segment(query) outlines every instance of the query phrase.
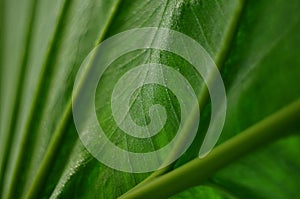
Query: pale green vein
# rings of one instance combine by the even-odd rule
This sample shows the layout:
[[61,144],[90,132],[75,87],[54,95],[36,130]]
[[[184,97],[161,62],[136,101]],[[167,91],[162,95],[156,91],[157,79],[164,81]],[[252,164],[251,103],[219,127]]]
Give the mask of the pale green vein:
[[[9,134],[6,138],[8,138],[3,142],[4,144],[4,149],[3,153],[1,150],[2,155],[0,165],[1,165],[0,180],[0,193],[5,193],[1,191],[4,187],[3,182],[4,184],[4,177],[8,162],[9,157],[11,152],[12,145],[13,139],[16,133],[16,124],[19,118],[18,117],[21,103],[20,99],[24,92],[24,80],[28,63],[29,54],[31,46],[31,42],[33,37],[33,30],[35,23],[36,12],[38,0],[33,0],[30,12],[31,13],[28,24],[27,28],[26,33],[25,43],[21,60],[20,65],[20,71],[17,75],[17,81],[18,81],[14,99],[12,100],[14,101],[12,118],[9,121],[9,127],[8,132],[2,132]],[[4,5],[4,1],[0,1],[3,3]],[[0,20],[3,20],[2,16]],[[1,11],[2,15],[4,14]],[[3,5],[1,5],[1,9]]]
[[107,22],[104,27],[100,34],[99,38],[96,43],[96,45],[100,44],[105,38],[109,28],[112,23],[113,20],[115,16],[116,15],[122,1],[123,0],[117,0],[113,7],[112,8],[112,9],[109,16],[110,16],[107,21]]
[[119,199],[144,198],[142,199],[153,198],[166,198],[179,192],[187,188],[204,183],[207,179],[219,170],[225,167],[229,164],[248,154],[257,149],[275,141],[280,138],[290,135],[293,131],[286,131],[287,128],[291,129],[292,128],[299,129],[300,125],[298,119],[300,116],[300,98],[298,100],[286,106],[280,110],[237,135],[217,147],[203,159],[197,158],[182,166],[175,170],[153,180],[133,190],[127,194],[125,194]]
[[[48,171],[51,167],[53,158],[55,157],[56,152],[59,147],[62,140],[63,135],[65,128],[66,130],[67,125],[72,118],[71,112],[72,108],[72,98],[70,97],[59,124],[56,129],[52,138],[51,139],[49,146],[46,152],[45,157],[42,162],[37,174],[25,198],[29,199],[33,198],[37,198],[43,184],[48,173]],[[105,37],[105,35],[118,9],[121,0],[118,0],[114,5],[111,11],[111,13],[110,17],[107,22],[100,34],[99,39],[97,43],[101,42]]]
[[[1,144],[2,142],[4,146],[0,146],[0,155],[1,153],[0,160],[0,191],[1,193],[2,185],[2,180],[4,171],[4,167],[3,163],[5,162],[4,159],[5,159],[3,154],[6,153],[2,150],[5,150],[6,146],[5,147],[6,142],[1,141]],[[3,105],[2,97],[0,97],[0,137],[1,139],[5,139],[8,135],[4,135],[6,134],[4,131],[3,124],[2,126],[3,121],[2,116],[3,118],[2,111],[2,103]],[[5,10],[4,8],[5,4],[4,0],[0,0],[0,25],[1,29],[4,29],[4,22]],[[3,65],[3,48],[0,48],[0,71],[3,71],[4,66]],[[3,73],[0,76],[0,96],[2,96],[4,94],[2,89],[4,89],[4,86],[3,77],[1,77]],[[3,46],[3,38],[4,36],[3,31],[0,31],[0,46]]]
[[[59,124],[58,130],[55,131],[55,135],[53,138],[53,142],[51,141],[50,145],[49,150],[47,150],[50,153],[47,153],[45,157],[46,157],[42,165],[45,165],[45,168],[50,166],[46,163],[51,161],[50,160],[53,158],[51,158],[53,155],[56,148],[57,148],[59,144],[58,144],[61,139],[59,136],[61,136],[62,130],[67,123],[67,118],[70,117],[71,107],[71,100],[68,104],[68,105],[64,114],[63,120],[62,120],[63,122]],[[98,43],[104,39],[107,31],[109,28],[109,27],[113,20],[113,14],[111,18],[108,21],[108,22],[103,31],[101,34],[99,41],[96,43]],[[38,172],[41,173],[41,174],[46,172],[47,170],[42,166],[40,171]],[[112,8],[112,13],[115,13],[117,10],[117,6],[114,6],[113,10]],[[37,180],[35,184],[39,184],[38,181],[40,180]],[[35,179],[43,179],[39,177],[38,177]],[[46,161],[48,158],[49,160],[49,161]],[[53,148],[54,150],[50,150]],[[36,186],[32,186],[33,188]],[[57,135],[58,137],[55,136]]]
[[[232,21],[228,27],[227,33],[223,40],[223,43],[220,48],[220,52],[216,58],[216,64],[218,68],[222,68],[229,53],[233,38],[234,38],[236,33],[237,33],[237,29],[240,17],[243,10],[245,4],[244,0],[241,0],[239,5],[236,10]],[[172,169],[172,165],[169,166],[164,168],[156,171],[153,173],[147,178],[142,182],[134,188],[134,189],[158,176],[160,176],[168,172]],[[200,109],[204,107],[209,97],[207,89],[203,89],[199,96],[199,103]]]
[[[44,82],[45,76],[49,75],[50,71],[53,70],[52,65],[54,61],[55,63],[55,58],[57,54],[57,45],[59,41],[60,36],[63,32],[64,28],[64,22],[66,18],[67,12],[71,2],[71,0],[66,0],[60,14],[57,27],[53,36],[51,44],[44,64],[43,65],[42,72],[39,80],[38,85],[37,91],[34,97],[30,113],[28,118],[26,124],[20,145],[20,149],[18,153],[17,160],[13,171],[12,180],[9,186],[8,194],[7,198],[15,198],[16,191],[16,186],[19,180],[19,177],[22,172],[25,172],[22,170],[23,160],[24,154],[26,150],[28,140],[30,136],[29,135],[34,129],[33,125],[33,120],[36,113],[40,107],[36,105],[39,104],[40,94],[46,89],[49,82]],[[42,111],[45,109],[41,109]]]

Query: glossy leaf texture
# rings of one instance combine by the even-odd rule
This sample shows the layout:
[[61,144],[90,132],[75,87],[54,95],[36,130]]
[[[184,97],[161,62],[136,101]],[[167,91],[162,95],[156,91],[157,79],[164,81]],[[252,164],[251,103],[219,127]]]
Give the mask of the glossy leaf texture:
[[[1,198],[117,198],[145,179],[151,173],[133,174],[114,170],[101,163],[90,155],[80,141],[72,118],[71,95],[76,74],[83,60],[92,49],[103,40],[123,31],[135,28],[150,27],[169,28],[183,33],[193,38],[205,48],[220,69],[227,93],[228,107],[225,125],[218,145],[224,142],[300,97],[300,58],[298,54],[300,23],[299,0],[283,1],[279,0],[267,1],[217,0],[213,1],[195,0],[148,0],[144,1],[122,0],[99,0],[95,1],[63,0],[46,1],[28,0],[1,0],[1,39],[0,62],[1,66],[0,115],[0,188]],[[99,83],[95,100],[98,120],[119,147],[132,151],[146,151],[153,150],[169,141],[177,127],[180,108],[171,91],[155,86],[147,86],[138,91],[130,113],[137,124],[146,125],[149,121],[147,113],[150,106],[158,103],[164,105],[172,117],[160,132],[161,136],[142,141],[131,140],[120,135],[124,134],[116,125],[111,115],[110,99],[113,88],[118,80],[124,73],[140,64],[151,63],[161,63],[172,67],[185,76],[202,100],[200,127],[195,141],[182,157],[169,169],[173,170],[186,163],[197,155],[210,118],[210,101],[201,77],[190,64],[178,56],[171,53],[151,49],[131,52],[117,59],[108,69]],[[199,186],[187,190],[171,198],[297,198],[299,194],[300,174],[300,144],[299,129],[285,129],[295,134],[279,140],[238,159],[211,176],[206,182],[199,182]],[[160,38],[162,42],[167,42],[169,38]],[[155,71],[155,74],[163,75],[162,71]]]

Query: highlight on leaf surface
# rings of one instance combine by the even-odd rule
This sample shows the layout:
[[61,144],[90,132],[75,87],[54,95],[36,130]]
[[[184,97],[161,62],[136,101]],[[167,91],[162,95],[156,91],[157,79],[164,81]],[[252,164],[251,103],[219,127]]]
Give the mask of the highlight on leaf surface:
[[[299,83],[300,67],[299,47],[300,17],[298,0],[284,1],[279,0],[269,1],[217,0],[213,1],[195,0],[147,0],[143,1],[125,0],[60,0],[48,1],[26,0],[0,0],[0,168],[0,197],[5,199],[36,198],[150,198],[155,196],[159,198],[248,198],[279,199],[294,198],[299,195],[300,163],[300,143],[298,126],[300,89]],[[73,117],[72,103],[73,91],[76,75],[81,72],[98,76],[91,70],[81,70],[81,65],[90,52],[105,40],[134,29],[149,29],[157,31],[140,40],[131,31],[132,40],[126,41],[133,45],[135,40],[147,46],[155,45],[166,48],[148,48],[132,50],[113,60],[94,86],[93,104],[89,104],[85,111],[95,110],[94,121],[88,125],[91,129],[99,124],[109,138],[119,149],[142,154],[163,148],[175,137],[183,115],[190,115],[184,126],[188,132],[194,131],[195,135],[190,146],[185,145],[185,134],[164,157],[172,158],[167,167],[149,172],[126,172],[113,169],[97,160],[80,140]],[[223,114],[213,114],[213,103],[206,80],[189,60],[193,56],[201,58],[191,45],[173,37],[171,31],[176,31],[189,37],[203,48],[217,67],[224,84],[226,95],[226,117],[224,121],[215,119],[225,125],[215,146],[202,160],[198,158],[201,146],[205,146],[205,137],[209,129],[217,128],[211,120]],[[165,79],[184,95],[194,92],[198,102],[200,117],[194,117],[198,114],[181,107],[182,103],[173,90],[164,86]],[[184,90],[180,86],[177,77],[181,80],[181,74],[190,85]],[[188,57],[167,50],[173,44]],[[113,53],[104,49],[101,58],[109,60]],[[125,155],[127,170],[134,171],[140,165],[130,168],[130,159]],[[136,134],[124,133],[127,128],[138,130]],[[99,156],[106,154],[104,145],[98,152]],[[192,101],[183,103],[195,109]],[[165,76],[167,70],[177,75]],[[147,127],[154,128],[153,134],[148,132]],[[164,163],[159,159],[154,159],[153,163]],[[128,88],[125,98],[120,94]],[[160,30],[172,30],[161,35]],[[129,81],[121,78],[126,73]],[[140,86],[144,81],[152,84]],[[113,90],[117,84],[121,89]],[[106,159],[117,159],[112,155]],[[153,84],[156,79],[160,84]],[[120,105],[112,108],[112,104]],[[134,82],[138,87],[131,86]],[[143,161],[143,156],[137,160]]]

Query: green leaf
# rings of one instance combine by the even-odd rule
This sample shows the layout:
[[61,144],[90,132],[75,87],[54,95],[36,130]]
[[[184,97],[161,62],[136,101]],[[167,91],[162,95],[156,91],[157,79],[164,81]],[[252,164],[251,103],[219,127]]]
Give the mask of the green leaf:
[[[189,32],[190,29],[188,24],[192,18],[194,24],[200,23],[201,18],[200,11],[210,9],[208,15],[215,14],[214,8],[218,8],[218,4],[208,5],[199,3],[195,8],[191,8],[193,4],[181,2],[154,1],[141,3],[139,2],[123,1],[119,7],[127,9],[120,9],[106,35],[113,35],[117,33],[131,28],[155,26],[156,27],[166,27],[182,31],[196,39],[200,42],[204,42],[204,46],[209,47],[209,53],[216,59],[221,60],[225,50],[226,43],[232,36],[232,30],[229,28],[236,23],[238,13],[241,5],[236,1],[224,6],[227,9],[222,12],[228,18],[220,18],[216,16],[213,18],[220,21],[213,27],[208,27],[211,31],[215,29],[219,31],[219,34],[211,35],[212,38],[210,42],[205,35],[204,31],[201,27],[193,32]],[[90,156],[86,154],[81,143],[78,143],[54,193],[55,198],[57,194],[62,197],[79,197],[84,196],[89,198],[98,197],[102,198],[107,197],[114,198],[122,194],[142,180],[149,174],[130,174],[116,171],[104,166],[94,159],[90,160]],[[115,126],[109,111],[110,104],[105,102],[109,101],[114,84],[109,82],[115,82],[127,71],[131,68],[143,63],[156,62],[170,65],[175,68],[180,66],[185,69],[179,70],[191,81],[194,88],[199,93],[202,88],[201,78],[199,75],[195,76],[195,71],[190,69],[187,62],[173,55],[166,53],[160,53],[151,49],[150,51],[139,51],[131,53],[117,60],[112,65],[105,73],[99,84],[105,85],[105,89],[97,91],[96,102],[97,109],[101,113],[99,122],[104,121],[103,128],[109,128],[108,132],[114,132]],[[161,96],[161,99],[167,98],[168,94],[163,91],[155,90],[151,88],[146,92],[153,96],[157,93]],[[141,145],[128,144],[128,146],[139,149],[150,144],[146,145]],[[82,183],[77,183],[84,179],[87,173],[94,173],[89,176],[89,180]],[[151,140],[154,145],[168,138],[159,137],[159,141]],[[173,23],[177,20],[183,16],[182,24]],[[79,166],[78,171],[74,172],[74,164]],[[121,143],[120,146],[128,147],[126,143]],[[74,178],[79,179],[73,181],[69,178]],[[165,127],[166,130],[174,125]],[[97,100],[100,95],[102,99]],[[128,15],[128,13],[133,13],[133,15]],[[146,107],[148,102],[144,102]],[[101,107],[102,103],[106,107]],[[83,155],[78,157],[83,151]],[[79,188],[74,190],[74,186]],[[125,62],[130,59],[130,62]]]
[[[0,53],[1,74],[0,95],[0,188],[1,198],[117,198],[151,175],[146,181],[135,189],[137,192],[151,182],[162,183],[161,178],[179,170],[197,156],[210,119],[210,100],[202,79],[191,64],[177,55],[153,49],[133,51],[114,61],[105,73],[98,85],[95,105],[99,122],[118,146],[131,151],[147,151],[156,149],[169,142],[179,124],[180,108],[175,96],[171,91],[157,86],[145,86],[135,92],[135,96],[131,99],[132,105],[129,113],[140,126],[147,125],[150,121],[147,112],[152,105],[158,103],[166,107],[169,120],[161,131],[159,136],[144,140],[136,140],[124,135],[112,117],[110,98],[115,85],[122,75],[139,64],[152,63],[160,63],[170,66],[180,72],[190,83],[196,94],[200,96],[201,121],[197,136],[191,147],[187,151],[175,164],[158,172],[135,174],[118,171],[105,166],[89,154],[78,138],[72,115],[72,90],[76,74],[82,62],[87,55],[98,43],[116,34],[133,28],[152,27],[169,28],[183,33],[193,38],[205,48],[220,69],[227,93],[228,107],[225,125],[217,146],[221,149],[233,140],[235,135],[243,136],[247,129],[254,127],[264,119],[296,100],[300,97],[299,77],[300,73],[300,59],[298,54],[300,24],[298,11],[300,7],[298,0],[284,1],[279,0],[267,1],[217,0],[213,1],[193,0],[149,0],[145,1],[119,0],[110,1],[100,0],[94,1],[64,0],[45,1],[29,0],[22,1],[12,0],[1,0],[0,9],[0,39],[1,48]],[[171,198],[294,198],[298,196],[300,162],[298,158],[300,141],[298,134],[287,137],[282,136],[300,131],[283,118],[285,127],[279,140],[268,145],[273,139],[261,140],[264,147],[257,151],[255,146],[237,158],[230,159],[230,155],[221,156],[227,164],[220,164],[218,168],[212,172],[206,167],[197,167],[197,173],[209,173],[206,179],[194,179],[192,185],[200,185]],[[183,189],[170,187],[165,183],[160,189],[171,190],[173,194]],[[162,43],[172,41],[167,37],[159,38]],[[164,75],[162,71],[158,70],[153,74]],[[183,184],[192,179],[181,179]],[[211,154],[218,152],[218,147]],[[140,78],[131,82],[144,80]],[[233,148],[238,152],[241,148]],[[264,134],[267,130],[258,132]]]
[[[10,87],[3,89],[3,96],[8,96],[3,105],[4,109],[3,116],[8,122],[3,119],[4,129],[2,135],[7,137],[0,140],[8,144],[7,149],[0,151],[8,157],[4,160],[6,171],[3,175],[3,197],[8,196],[15,198],[28,192],[41,166],[42,161],[46,159],[51,160],[59,149],[52,145],[57,145],[62,141],[65,127],[72,124],[70,115],[64,113],[70,111],[71,95],[75,74],[82,60],[88,53],[101,33],[105,28],[105,24],[114,9],[114,2],[109,3],[101,1],[83,4],[78,1],[62,1],[40,2],[29,1],[23,4],[36,8],[26,12],[25,7],[16,1],[6,1],[7,13],[15,18],[7,16],[7,31],[19,33],[28,32],[27,39],[31,41],[26,44],[26,53],[19,50],[23,48],[21,41],[17,43],[14,38],[22,39],[22,35],[9,37],[5,44],[11,57],[4,55],[4,70],[3,77],[17,77],[4,83]],[[76,138],[74,133],[67,141],[64,158],[72,148],[72,144]],[[14,23],[21,18],[25,20],[20,22],[29,30],[16,30]],[[15,12],[18,7],[24,15],[16,17]],[[15,64],[9,62],[21,62],[22,65]],[[15,115],[10,115],[15,108]],[[13,95],[9,101],[8,95]],[[18,80],[19,73],[22,78]],[[15,187],[20,187],[16,192]],[[7,123],[12,125],[6,127]],[[62,132],[57,135],[57,131]],[[51,168],[50,163],[47,167]]]
[[[258,3],[246,3],[243,14],[241,18],[236,40],[232,45],[232,49],[223,71],[223,78],[227,86],[228,106],[227,117],[225,127],[220,140],[220,143],[250,126],[263,118],[296,99],[299,98],[300,89],[298,85],[300,70],[299,66],[300,62],[296,48],[300,43],[298,35],[299,29],[299,15],[297,11],[299,7],[299,2],[295,1],[288,3],[278,1],[274,1],[270,4],[265,1]],[[299,172],[299,135],[283,139],[241,159],[222,170],[212,177],[212,183],[226,190],[239,198],[292,198],[298,196]],[[286,129],[282,134],[292,130]],[[286,18],[288,12],[289,19]]]

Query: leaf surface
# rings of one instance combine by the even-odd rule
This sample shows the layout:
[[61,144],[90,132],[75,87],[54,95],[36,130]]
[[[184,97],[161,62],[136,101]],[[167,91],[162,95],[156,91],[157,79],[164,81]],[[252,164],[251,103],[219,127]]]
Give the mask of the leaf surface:
[[[106,1],[100,0],[83,2],[78,0],[48,1],[27,0],[21,3],[14,0],[5,0],[4,4],[3,31],[1,41],[4,50],[1,50],[1,105],[0,163],[1,167],[0,184],[2,198],[116,198],[129,190],[147,177],[150,173],[134,174],[118,171],[105,166],[90,155],[80,141],[71,115],[71,95],[76,74],[84,58],[99,42],[116,34],[133,28],[152,27],[169,28],[183,33],[191,37],[201,44],[220,68],[227,92],[228,108],[225,126],[218,144],[224,142],[300,97],[299,77],[300,73],[300,61],[297,51],[300,41],[298,35],[300,24],[298,11],[300,6],[297,0],[287,2],[276,0],[271,3],[266,1],[259,2],[238,0],[219,1],[184,0],[169,1],[152,0],[142,1],[122,0]],[[170,90],[154,85],[142,87],[131,100],[131,108],[128,113],[138,125],[145,126],[150,122],[148,112],[150,107],[157,103],[163,105],[171,116],[158,136],[143,140],[136,140],[124,135],[112,116],[110,98],[115,85],[121,76],[138,65],[148,63],[161,63],[172,67],[184,75],[202,101],[200,127],[196,138],[189,150],[169,169],[175,169],[197,156],[210,118],[210,102],[202,79],[190,63],[171,53],[150,49],[131,52],[115,60],[104,74],[98,85],[95,103],[99,122],[107,132],[112,141],[123,149],[143,152],[157,149],[171,140],[180,121],[180,108],[177,99]],[[202,186],[195,187],[177,195],[172,198],[221,198],[296,198],[298,191],[300,162],[298,161],[300,140],[297,134],[276,142],[237,160],[214,175]],[[151,75],[165,77],[163,70],[157,70],[131,81],[135,83],[144,80]],[[171,42],[167,36],[163,38],[154,38],[165,42]],[[285,130],[295,132],[294,128]]]

